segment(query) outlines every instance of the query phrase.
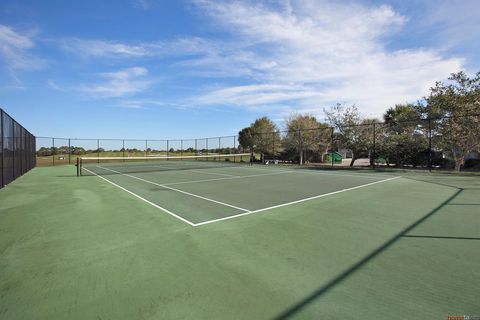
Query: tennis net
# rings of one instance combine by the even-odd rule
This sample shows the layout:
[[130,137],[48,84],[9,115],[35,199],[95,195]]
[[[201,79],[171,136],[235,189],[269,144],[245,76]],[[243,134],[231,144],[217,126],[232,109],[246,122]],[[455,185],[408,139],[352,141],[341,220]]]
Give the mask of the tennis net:
[[253,154],[247,153],[242,153],[238,154],[216,154],[183,156],[172,156],[118,157],[85,157],[77,158],[77,176],[92,175],[105,175],[122,174],[141,173],[161,171],[202,169],[243,165],[250,164],[253,158]]

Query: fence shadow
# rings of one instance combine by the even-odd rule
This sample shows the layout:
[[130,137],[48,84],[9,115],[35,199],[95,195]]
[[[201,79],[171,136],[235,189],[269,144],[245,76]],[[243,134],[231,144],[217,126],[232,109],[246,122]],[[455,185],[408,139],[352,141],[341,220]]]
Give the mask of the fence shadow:
[[466,240],[480,240],[480,238],[472,237],[462,237],[444,236],[438,236],[420,235],[402,235],[402,237],[417,238],[437,239],[447,239]]
[[365,265],[384,251],[389,248],[406,234],[435,214],[460,194],[464,189],[456,187],[457,191],[451,196],[424,216],[413,223],[404,229],[382,245],[349,268],[309,295],[302,300],[287,309],[273,318],[274,320],[288,319],[295,315],[324,295],[326,293]]

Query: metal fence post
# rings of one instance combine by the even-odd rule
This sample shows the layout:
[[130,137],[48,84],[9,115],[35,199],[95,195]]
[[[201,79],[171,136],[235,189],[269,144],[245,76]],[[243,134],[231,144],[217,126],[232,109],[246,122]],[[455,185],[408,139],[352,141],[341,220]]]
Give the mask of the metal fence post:
[[373,142],[372,158],[372,163],[374,170],[376,167],[376,125],[374,121],[373,126]]
[[273,159],[277,158],[275,156],[275,131],[273,131],[272,134],[272,148],[273,148],[272,153],[272,157]]
[[33,159],[33,167],[36,167],[37,163],[36,150],[36,136],[35,138],[32,134],[31,136],[32,141],[33,147],[32,145]]
[[55,165],[55,138],[52,138],[52,163],[54,167]]
[[208,138],[206,138],[206,156],[207,154],[206,160],[209,161],[208,155],[209,155],[208,140]]
[[125,162],[125,141],[123,138],[122,143],[123,157],[123,162]]
[[100,163],[99,156],[100,158],[100,143],[98,138],[97,141],[97,163]]
[[167,140],[167,162],[169,159],[169,140]]
[[233,158],[235,164],[236,160],[235,154],[237,153],[236,146],[236,136],[233,136],[233,144],[234,148],[233,153],[234,153],[234,157]]
[[71,140],[72,139],[68,138],[68,163],[71,164]]
[[183,139],[179,140],[181,141],[181,151],[180,149],[181,153],[181,157],[180,157],[182,161],[183,157]]
[[334,164],[334,159],[333,155],[334,149],[334,127],[331,127],[331,155],[330,153],[331,159],[331,165],[333,168]]
[[148,161],[148,140],[145,140],[145,156]]
[[15,119],[14,121],[12,117],[12,122],[11,120],[12,126],[12,135],[11,133],[12,141],[12,148],[13,146],[12,153],[12,166],[13,180],[17,179],[15,165],[16,164],[15,157],[16,159],[15,142]]
[[431,123],[431,119],[429,116],[428,121],[428,138],[429,142],[428,153],[428,166],[429,172],[431,172],[432,166],[432,132]]
[[0,150],[1,158],[0,177],[1,177],[0,184],[0,188],[1,188],[5,185],[4,182],[4,159],[5,161],[4,154],[4,140],[3,136],[4,132],[4,125],[3,123],[4,113],[2,109],[0,109]]

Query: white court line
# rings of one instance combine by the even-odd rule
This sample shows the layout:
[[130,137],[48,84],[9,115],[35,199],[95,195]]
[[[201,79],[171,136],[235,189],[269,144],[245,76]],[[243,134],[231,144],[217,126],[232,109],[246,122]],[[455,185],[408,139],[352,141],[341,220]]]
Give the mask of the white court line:
[[199,173],[206,174],[221,176],[234,178],[238,178],[241,176],[236,175],[226,174],[222,173],[210,172],[199,170],[185,169],[188,171]]
[[[381,176],[365,174],[351,174],[335,173],[319,171],[314,171],[311,169],[305,169],[299,168],[294,170],[297,172],[298,170],[298,173],[313,174],[327,175],[338,176],[353,177],[372,178],[381,179],[385,178],[385,176]],[[229,168],[233,168],[252,169],[268,171],[283,171],[283,169],[274,169],[260,168],[253,166],[238,166],[236,167],[227,167]]]
[[[374,182],[354,187],[340,190],[328,193],[306,198],[286,203],[251,211],[242,208],[234,207],[238,209],[246,212],[244,213],[226,217],[207,221],[198,223],[193,223],[162,207],[155,204],[150,201],[115,183],[85,168],[83,169],[132,195],[145,202],[159,209],[184,222],[194,227],[200,226],[204,225],[232,219],[251,214],[267,211],[273,209],[291,205],[327,196],[365,187],[376,184],[381,183],[400,178],[401,176],[394,177]],[[207,200],[206,198],[196,195],[188,193],[184,191],[172,188],[149,181],[130,175],[117,172],[122,175],[126,175],[131,177],[137,179],[179,192],[184,193]],[[291,171],[269,170],[272,171],[276,171],[279,173],[271,173],[276,174],[291,172],[297,172],[295,171]],[[225,204],[212,199],[208,199],[210,201],[229,206],[232,205]],[[259,176],[264,175],[271,175],[269,174],[260,174],[258,175],[241,176],[243,177]],[[115,172],[116,171],[98,166],[98,167]]]
[[192,226],[195,226],[195,224],[186,219],[185,219],[170,211],[160,206],[159,206],[127,189],[91,171],[85,168],[82,168],[85,170],[115,186],[124,191],[147,203],[163,211],[180,220]]
[[226,217],[207,221],[194,224],[195,227],[199,226],[213,223],[226,220],[237,218],[243,216],[252,214],[262,212],[273,209],[291,205],[327,196],[345,192],[357,189],[392,180],[397,179],[402,177],[398,176],[396,177],[390,178],[370,183],[354,187],[344,189],[328,193],[306,198],[294,201],[273,206],[256,210],[255,210],[240,214]]
[[196,180],[179,182],[169,183],[164,184],[165,186],[176,185],[205,182],[213,181],[232,180],[247,178],[254,177],[265,176],[276,175],[295,172],[293,171],[282,171],[280,172],[268,173],[260,174],[256,174],[243,176],[239,176],[220,178],[208,179]]
[[198,198],[215,203],[242,211],[246,212],[250,212],[250,210],[239,207],[229,204],[212,199],[208,198],[188,192],[178,189],[173,188],[168,186],[157,183],[144,179],[131,175],[127,174],[114,170],[100,166],[95,166],[115,173],[133,178],[141,181],[155,185],[174,191],[192,196]]
[[[235,175],[227,174],[212,172],[205,172],[200,170],[188,169],[189,168],[183,169],[182,167],[181,171],[182,170],[199,173],[203,174],[207,174],[221,176],[233,178],[239,177],[241,176]],[[176,170],[180,170],[179,169],[178,167],[170,167],[161,165],[154,165],[154,167],[170,169]]]
[[[182,170],[194,172],[204,174],[220,176],[231,177],[241,177],[237,175],[235,175],[222,173],[203,171],[201,170],[189,169],[188,166],[173,167],[162,165],[148,164],[144,164],[146,165],[138,165],[134,167],[137,168],[152,168],[150,167],[163,168],[173,170]],[[212,166],[205,166],[205,169],[216,169],[216,167]]]

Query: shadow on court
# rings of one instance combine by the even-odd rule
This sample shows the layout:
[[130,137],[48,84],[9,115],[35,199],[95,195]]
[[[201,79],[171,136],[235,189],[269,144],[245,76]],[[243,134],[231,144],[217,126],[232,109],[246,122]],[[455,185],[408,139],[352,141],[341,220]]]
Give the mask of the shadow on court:
[[[302,300],[287,309],[273,318],[274,319],[288,319],[296,315],[307,307],[312,303],[321,298],[325,294],[342,282],[376,257],[383,252],[388,249],[400,239],[403,237],[416,237],[414,236],[408,236],[407,233],[408,233],[434,215],[445,206],[460,195],[465,190],[456,186],[448,186],[457,189],[455,193],[428,213],[404,229],[382,245],[365,257],[352,266],[306,297]],[[448,239],[462,239],[462,237],[435,237],[433,238]],[[477,238],[466,238],[465,240],[480,240]],[[425,236],[426,239],[429,236]]]

